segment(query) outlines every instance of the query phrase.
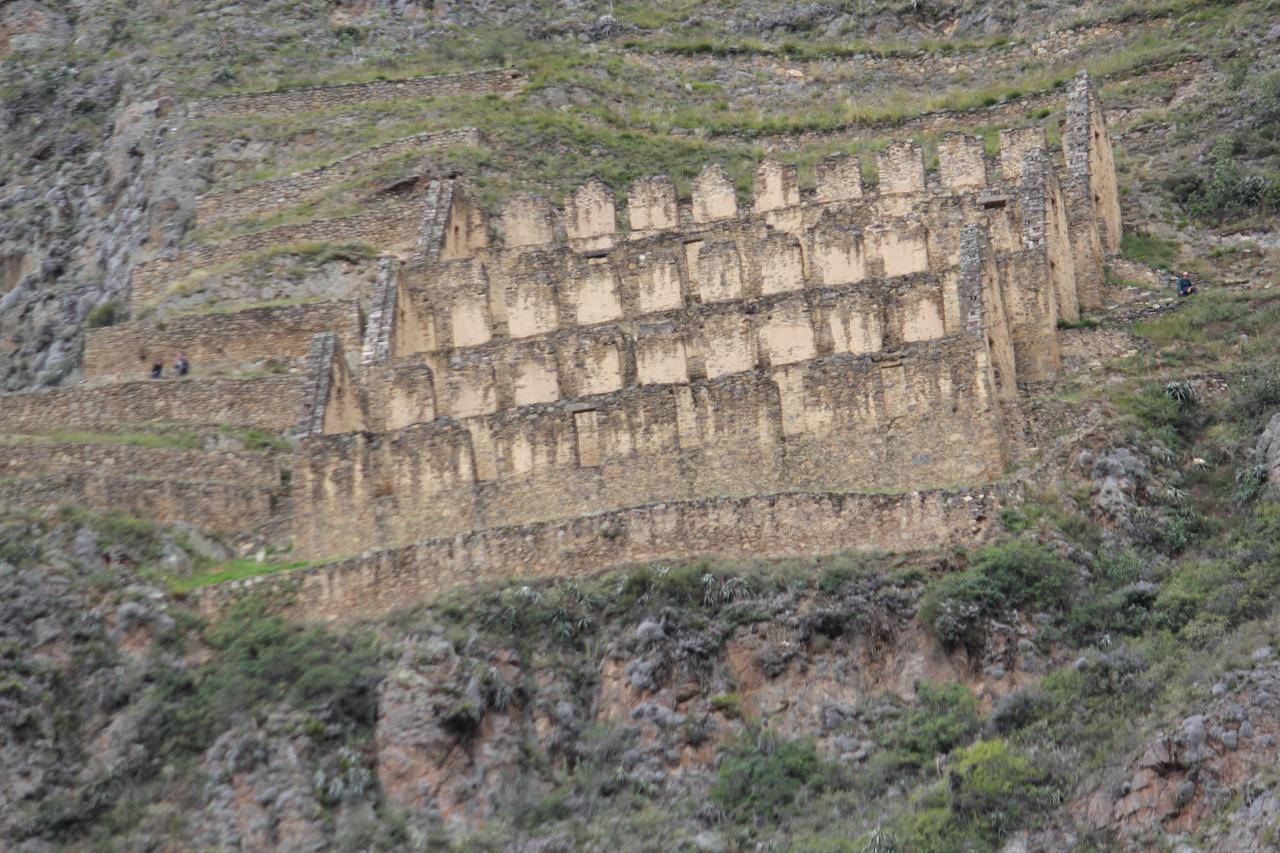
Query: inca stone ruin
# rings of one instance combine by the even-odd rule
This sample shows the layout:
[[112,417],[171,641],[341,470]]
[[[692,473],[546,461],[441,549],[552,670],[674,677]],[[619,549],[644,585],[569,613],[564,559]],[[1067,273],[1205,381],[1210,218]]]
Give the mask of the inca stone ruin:
[[[310,613],[323,616],[384,610],[397,603],[478,579],[578,572],[659,559],[807,554],[843,549],[909,549],[971,540],[999,514],[1002,474],[1021,452],[1020,386],[1052,379],[1060,367],[1057,325],[1103,303],[1103,258],[1119,249],[1120,218],[1110,141],[1090,79],[1082,74],[1070,85],[1060,153],[1049,149],[1042,127],[1002,131],[994,159],[977,136],[946,135],[931,171],[915,143],[893,143],[877,157],[878,185],[864,186],[863,163],[841,154],[818,163],[813,188],[801,188],[794,165],[759,162],[749,200],[715,163],[703,169],[686,200],[666,176],[639,179],[619,198],[601,181],[589,181],[555,207],[536,195],[514,195],[490,210],[471,200],[465,176],[433,179],[354,216],[272,229],[149,261],[134,269],[130,322],[89,332],[81,386],[0,396],[0,426],[14,433],[53,426],[110,431],[141,423],[219,425],[290,435],[292,451],[265,457],[234,452],[42,443],[5,456],[0,491],[7,502],[32,506],[74,501],[240,535],[322,565],[289,573]],[[157,320],[146,312],[191,271],[284,243],[360,239],[383,252],[373,291],[356,296]],[[384,155],[203,199],[197,213],[204,221],[305,197],[325,181]],[[205,103],[198,111],[288,109],[288,92]],[[145,379],[150,363],[184,350],[196,368],[182,381]],[[517,87],[519,75],[488,73],[423,86]],[[241,376],[237,369],[269,357],[293,365],[279,374]],[[234,584],[203,593],[210,606],[237,593]],[[295,98],[357,97],[306,89]]]

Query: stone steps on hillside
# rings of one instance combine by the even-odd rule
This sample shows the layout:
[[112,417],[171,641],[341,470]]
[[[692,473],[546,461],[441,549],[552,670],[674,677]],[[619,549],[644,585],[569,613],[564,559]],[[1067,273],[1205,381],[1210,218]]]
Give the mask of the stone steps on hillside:
[[193,103],[188,110],[193,117],[202,118],[246,116],[279,113],[299,113],[355,106],[373,102],[464,95],[478,96],[519,92],[527,83],[527,76],[515,69],[491,69],[485,70],[392,80],[380,80],[358,83],[313,86],[267,92],[254,92],[213,97]]
[[383,250],[411,246],[417,237],[419,201],[409,200],[388,202],[351,216],[284,225],[240,236],[216,244],[180,249],[170,257],[156,258],[136,266],[131,273],[130,303],[135,308],[156,303],[164,297],[169,288],[194,271],[238,260],[248,255],[270,249],[312,243],[333,243],[350,242],[367,243]]

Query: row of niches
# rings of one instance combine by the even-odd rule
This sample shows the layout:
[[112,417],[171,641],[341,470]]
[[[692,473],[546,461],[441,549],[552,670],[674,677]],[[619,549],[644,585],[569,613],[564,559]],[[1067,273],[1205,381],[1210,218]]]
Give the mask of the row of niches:
[[434,395],[429,407],[436,416],[463,418],[517,407],[606,393],[634,385],[681,384],[755,370],[764,370],[836,354],[873,354],[962,332],[963,321],[955,277],[922,273],[891,281],[877,280],[856,288],[827,288],[764,296],[750,303],[695,305],[656,315],[643,322],[566,329],[531,339],[498,340],[447,352],[404,354],[389,369],[421,360],[430,367]]
[[851,287],[862,283],[953,270],[957,261],[962,225],[944,216],[881,220],[867,210],[830,212],[797,235],[759,224],[725,223],[692,239],[656,236],[643,244],[627,244],[603,257],[587,258],[568,252],[525,252],[514,258],[482,253],[480,257],[441,263],[424,272],[410,270],[406,275],[400,320],[418,327],[401,339],[394,352],[433,351],[481,345],[495,339],[539,337],[561,329],[638,320],[690,306],[746,302],[765,297],[814,289]]

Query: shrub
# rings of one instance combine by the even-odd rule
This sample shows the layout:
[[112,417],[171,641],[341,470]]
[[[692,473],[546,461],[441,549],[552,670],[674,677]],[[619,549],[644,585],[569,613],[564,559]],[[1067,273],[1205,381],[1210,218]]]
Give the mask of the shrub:
[[964,648],[972,652],[979,650],[985,642],[986,622],[992,613],[1000,608],[999,592],[986,578],[975,572],[967,571],[945,577],[934,584],[927,590],[920,611],[920,619],[946,648]]
[[1235,489],[1233,493],[1233,502],[1238,506],[1245,506],[1255,501],[1263,495],[1266,491],[1268,480],[1268,472],[1265,464],[1255,463],[1243,466],[1235,471]]
[[883,746],[892,751],[899,765],[923,768],[932,763],[936,755],[947,753],[971,739],[978,731],[977,701],[964,685],[923,681],[916,684],[916,705],[892,724],[880,738]]
[[1250,429],[1255,431],[1260,424],[1253,423],[1269,417],[1280,405],[1280,363],[1271,362],[1267,364],[1244,373],[1233,385],[1231,397],[1231,404],[1243,417]]
[[989,579],[1006,602],[1018,607],[1034,607],[1044,610],[1060,610],[1069,604],[1075,580],[1075,572],[1071,564],[1032,539],[1020,538],[1008,542],[983,548],[975,557],[973,569]]
[[150,690],[149,715],[138,729],[145,733],[149,754],[172,760],[197,754],[238,717],[267,711],[282,702],[317,714],[346,730],[369,731],[376,719],[376,686],[383,676],[380,655],[371,638],[361,635],[341,635],[322,628],[295,624],[269,612],[264,602],[249,598],[235,606],[218,624],[206,631],[205,638],[213,654],[207,662],[189,671],[167,670]]
[[756,733],[742,737],[721,764],[716,782],[711,791],[712,800],[737,820],[759,826],[776,823],[787,817],[796,801],[807,793],[818,793],[838,783],[838,768],[834,763],[820,759],[813,743],[808,740],[785,741],[770,733]]
[[914,809],[898,823],[893,832],[899,850],[956,851],[978,849],[996,849],[1011,832],[1056,804],[1061,799],[1048,773],[1035,767],[1026,755],[1009,746],[1004,740],[981,741],[958,753],[945,781],[927,789],[914,805]]
[[120,309],[118,301],[114,299],[110,299],[92,308],[86,317],[86,328],[93,329],[112,326],[117,322]]
[[921,620],[947,648],[964,647],[973,654],[985,643],[985,622],[1009,608],[1029,607],[1049,611],[1061,611],[1071,603],[1076,574],[1070,564],[1031,539],[1020,538],[984,548],[977,553],[970,570],[945,577],[933,584],[926,593],[920,611]]
[[1031,688],[1021,688],[1004,696],[993,709],[986,723],[986,730],[1002,736],[1029,725],[1039,718],[1046,706],[1046,700],[1038,690]]
[[713,709],[729,719],[739,719],[742,714],[742,709],[740,696],[736,693],[726,693],[713,696],[710,700],[710,704]]
[[1280,208],[1280,180],[1272,176],[1245,172],[1235,157],[1235,142],[1224,136],[1216,142],[1210,153],[1210,176],[1185,175],[1171,181],[1170,188],[1190,215],[1208,222],[1219,224],[1250,216],[1272,212]]

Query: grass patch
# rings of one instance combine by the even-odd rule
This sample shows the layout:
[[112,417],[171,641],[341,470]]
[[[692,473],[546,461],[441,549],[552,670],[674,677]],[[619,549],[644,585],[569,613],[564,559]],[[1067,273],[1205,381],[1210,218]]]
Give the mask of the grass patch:
[[184,593],[226,582],[264,576],[312,567],[321,564],[317,561],[296,561],[285,563],[260,562],[251,558],[241,558],[208,566],[187,577],[168,579],[168,586],[173,593]]
[[189,450],[198,450],[203,448],[204,442],[198,434],[187,432],[148,433],[142,432],[105,433],[74,431],[56,431],[44,434],[13,434],[0,436],[0,442],[17,444],[36,443],[98,444],[123,445],[160,449]]
[[1280,332],[1280,291],[1233,291],[1209,289],[1180,302],[1177,309],[1135,325],[1134,332],[1167,352],[1163,354],[1177,363],[1191,363],[1204,370],[1209,364],[1248,359],[1274,352],[1274,336]]
[[1121,252],[1123,257],[1137,262],[1167,270],[1172,266],[1176,258],[1177,250],[1176,242],[1140,232],[1130,230],[1122,235]]
[[238,441],[247,450],[257,452],[286,452],[291,450],[292,446],[289,441],[279,435],[252,428],[239,428],[224,424],[219,430],[220,434]]

